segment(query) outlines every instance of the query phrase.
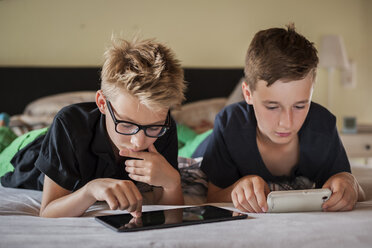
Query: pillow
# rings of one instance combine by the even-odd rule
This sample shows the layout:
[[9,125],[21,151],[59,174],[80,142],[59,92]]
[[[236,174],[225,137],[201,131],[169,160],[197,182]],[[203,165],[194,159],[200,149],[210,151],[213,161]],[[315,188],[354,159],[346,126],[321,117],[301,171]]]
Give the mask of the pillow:
[[34,116],[49,116],[54,117],[59,110],[64,107],[71,104],[82,102],[88,102],[95,101],[95,97],[96,91],[78,91],[76,92],[69,92],[58,94],[48,96],[40,98],[28,104],[24,110],[24,114]]
[[23,134],[36,129],[40,129],[48,126],[52,123],[54,116],[50,116],[46,115],[45,116],[27,115],[24,114],[20,115],[15,115],[11,117],[9,127],[17,136],[19,136]]
[[214,121],[215,117],[220,110],[224,107],[226,102],[226,98],[214,98],[208,99],[189,103],[183,105],[180,109],[172,111],[172,115],[176,122],[187,126],[194,130],[197,133],[201,133],[210,129],[213,128]]
[[242,77],[237,84],[232,92],[228,97],[225,106],[232,104],[236,102],[239,102],[244,100],[244,98],[242,92],[242,84],[244,81],[245,80],[244,77]]

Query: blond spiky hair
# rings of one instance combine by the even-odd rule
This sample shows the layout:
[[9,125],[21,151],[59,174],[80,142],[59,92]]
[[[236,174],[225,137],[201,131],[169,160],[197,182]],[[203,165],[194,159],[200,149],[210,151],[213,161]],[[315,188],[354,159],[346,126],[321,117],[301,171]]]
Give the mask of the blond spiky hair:
[[170,49],[152,39],[144,40],[140,41],[136,39],[131,42],[125,40],[112,38],[112,45],[108,48],[104,54],[104,62],[101,73],[101,88],[105,96],[110,99],[116,96],[121,89],[125,90],[130,94],[138,98],[140,102],[149,108],[155,110],[163,108],[169,108],[178,107],[185,98],[184,96],[185,86],[183,70],[179,62]]

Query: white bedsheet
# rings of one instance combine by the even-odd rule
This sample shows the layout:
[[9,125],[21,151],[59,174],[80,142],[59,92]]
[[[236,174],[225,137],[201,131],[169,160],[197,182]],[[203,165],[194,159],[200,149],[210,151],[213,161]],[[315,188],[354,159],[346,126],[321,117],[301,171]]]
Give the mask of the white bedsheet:
[[[106,204],[96,204],[89,209],[84,217],[47,219],[38,217],[41,198],[41,192],[29,190],[12,189],[0,187],[0,247],[26,247],[30,248],[55,247],[175,247],[288,247],[372,247],[372,168],[353,167],[353,172],[367,193],[367,201],[358,203],[353,211],[334,213],[315,212],[309,213],[269,214],[250,214],[248,219],[242,220],[187,226],[130,233],[117,233],[97,222],[92,216],[100,215],[117,211],[108,211]],[[171,208],[171,206],[160,206],[148,205],[143,207],[143,211]],[[230,209],[234,209],[231,204],[213,204]]]

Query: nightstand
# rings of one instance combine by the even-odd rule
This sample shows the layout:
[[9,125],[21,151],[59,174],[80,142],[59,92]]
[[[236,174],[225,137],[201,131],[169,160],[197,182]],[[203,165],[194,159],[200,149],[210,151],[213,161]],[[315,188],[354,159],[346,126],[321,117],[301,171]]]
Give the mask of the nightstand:
[[340,133],[340,137],[342,141],[345,148],[347,154],[349,158],[364,158],[368,160],[368,158],[372,158],[372,132],[360,132],[356,133]]

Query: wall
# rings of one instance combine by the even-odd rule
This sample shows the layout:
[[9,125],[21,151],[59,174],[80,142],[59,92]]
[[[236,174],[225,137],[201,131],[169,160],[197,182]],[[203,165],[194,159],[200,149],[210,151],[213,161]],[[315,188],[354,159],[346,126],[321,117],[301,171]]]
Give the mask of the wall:
[[[372,123],[372,105],[371,100],[372,84],[369,80],[372,76],[372,49],[367,45],[372,43],[372,0],[315,0],[311,1],[301,0],[228,0],[224,1],[190,0],[186,1],[168,0],[106,1],[92,0],[0,0],[0,66],[97,66],[101,64],[103,51],[113,33],[120,34],[124,37],[130,38],[137,34],[143,38],[154,37],[172,47],[185,67],[242,67],[246,50],[254,34],[259,30],[275,26],[282,27],[291,21],[295,22],[298,31],[314,42],[318,47],[322,34],[338,34],[343,36],[349,57],[357,62],[357,87],[353,89],[343,89],[339,83],[339,72],[336,71],[333,87],[332,110],[339,119],[339,124],[343,116],[356,116],[360,122]],[[327,71],[320,67],[313,100],[325,105],[327,104]]]

